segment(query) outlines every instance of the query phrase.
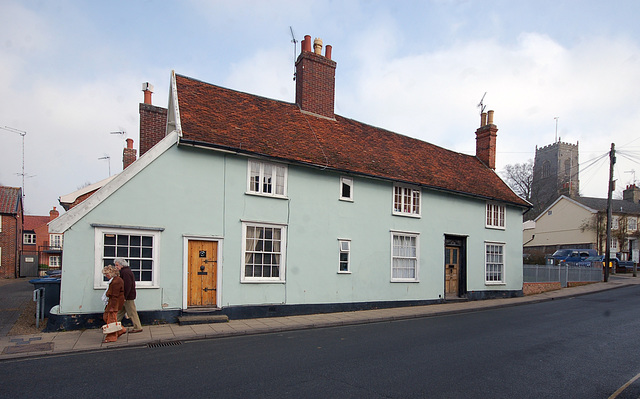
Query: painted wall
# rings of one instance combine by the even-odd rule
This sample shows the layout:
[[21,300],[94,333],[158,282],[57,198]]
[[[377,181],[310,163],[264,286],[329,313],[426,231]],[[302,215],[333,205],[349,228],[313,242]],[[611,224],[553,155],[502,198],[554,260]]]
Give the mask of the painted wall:
[[531,247],[557,245],[565,245],[591,243],[595,244],[596,239],[594,230],[584,230],[580,228],[585,224],[591,222],[594,214],[582,206],[578,205],[567,199],[562,198],[545,212],[540,218],[536,220],[535,228],[526,230],[524,234],[524,242],[527,242],[526,247]]
[[[91,224],[100,224],[162,228],[157,266],[158,284],[153,288],[139,288],[136,304],[139,311],[182,308],[185,294],[184,236],[221,237],[222,256],[219,260],[219,305],[296,304],[437,299],[444,295],[444,234],[467,236],[467,287],[469,291],[522,289],[522,214],[519,208],[507,208],[507,230],[485,229],[485,201],[422,189],[422,217],[415,218],[392,215],[393,183],[386,181],[355,177],[353,187],[354,202],[339,201],[340,174],[295,166],[288,167],[288,200],[247,194],[247,159],[230,154],[173,146],[65,232],[65,240],[61,303],[61,313],[101,312],[103,308],[100,298],[103,290],[94,288],[95,258],[95,232]],[[242,221],[287,225],[286,283],[242,283]],[[420,233],[419,282],[391,282],[391,230]],[[506,243],[506,284],[487,287],[484,278],[484,241]],[[351,239],[351,274],[338,273],[339,239]]]

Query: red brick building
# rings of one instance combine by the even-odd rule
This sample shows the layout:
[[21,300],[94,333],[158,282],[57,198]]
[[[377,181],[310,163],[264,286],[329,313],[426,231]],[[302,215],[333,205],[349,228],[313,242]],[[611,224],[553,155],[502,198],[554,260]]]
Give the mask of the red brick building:
[[23,223],[23,213],[22,192],[21,188],[0,186],[0,278],[16,278],[19,274],[19,265],[20,253],[22,249]]
[[[31,256],[36,258],[40,269],[58,269],[61,265],[62,243],[62,235],[58,234],[50,234],[48,228],[48,223],[60,215],[58,211],[54,206],[47,216],[25,215],[24,220],[22,240],[22,254],[25,256]],[[21,276],[26,275],[21,272]]]

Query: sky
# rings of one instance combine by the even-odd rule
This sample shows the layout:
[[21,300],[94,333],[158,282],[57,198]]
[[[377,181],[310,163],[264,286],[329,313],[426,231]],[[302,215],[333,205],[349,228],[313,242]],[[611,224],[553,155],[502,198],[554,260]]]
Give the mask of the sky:
[[53,206],[62,211],[58,198],[121,171],[125,138],[132,138],[136,149],[139,143],[139,103],[143,101],[142,82],[154,85],[153,104],[166,108],[171,71],[217,85],[286,102],[295,102],[294,63],[304,36],[318,37],[333,47],[332,58],[336,63],[335,113],[466,154],[475,154],[475,130],[480,126],[479,101],[495,112],[494,121],[498,128],[496,170],[500,175],[505,165],[525,162],[535,157],[535,149],[559,141],[580,145],[580,191],[583,196],[606,198],[611,144],[615,144],[617,197],[625,186],[640,180],[640,89],[640,2],[636,0],[595,1],[529,0],[317,1],[203,1],[159,1],[0,0],[0,185],[21,187],[24,176],[25,215],[46,215]]

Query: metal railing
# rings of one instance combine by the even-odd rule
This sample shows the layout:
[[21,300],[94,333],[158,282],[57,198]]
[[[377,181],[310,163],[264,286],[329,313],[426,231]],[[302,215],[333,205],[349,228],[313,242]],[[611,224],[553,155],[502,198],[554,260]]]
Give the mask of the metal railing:
[[562,287],[567,287],[567,282],[596,282],[603,281],[603,270],[601,266],[589,267],[569,265],[529,265],[525,264],[523,268],[523,282],[528,283],[560,282]]

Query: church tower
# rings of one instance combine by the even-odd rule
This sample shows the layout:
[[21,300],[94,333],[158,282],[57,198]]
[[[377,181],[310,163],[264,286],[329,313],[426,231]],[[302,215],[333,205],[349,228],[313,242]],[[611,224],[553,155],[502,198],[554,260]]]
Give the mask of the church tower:
[[532,200],[535,212],[535,217],[560,196],[563,195],[574,198],[579,196],[579,150],[578,143],[574,144],[566,143],[559,141],[541,148],[536,148],[532,185]]

